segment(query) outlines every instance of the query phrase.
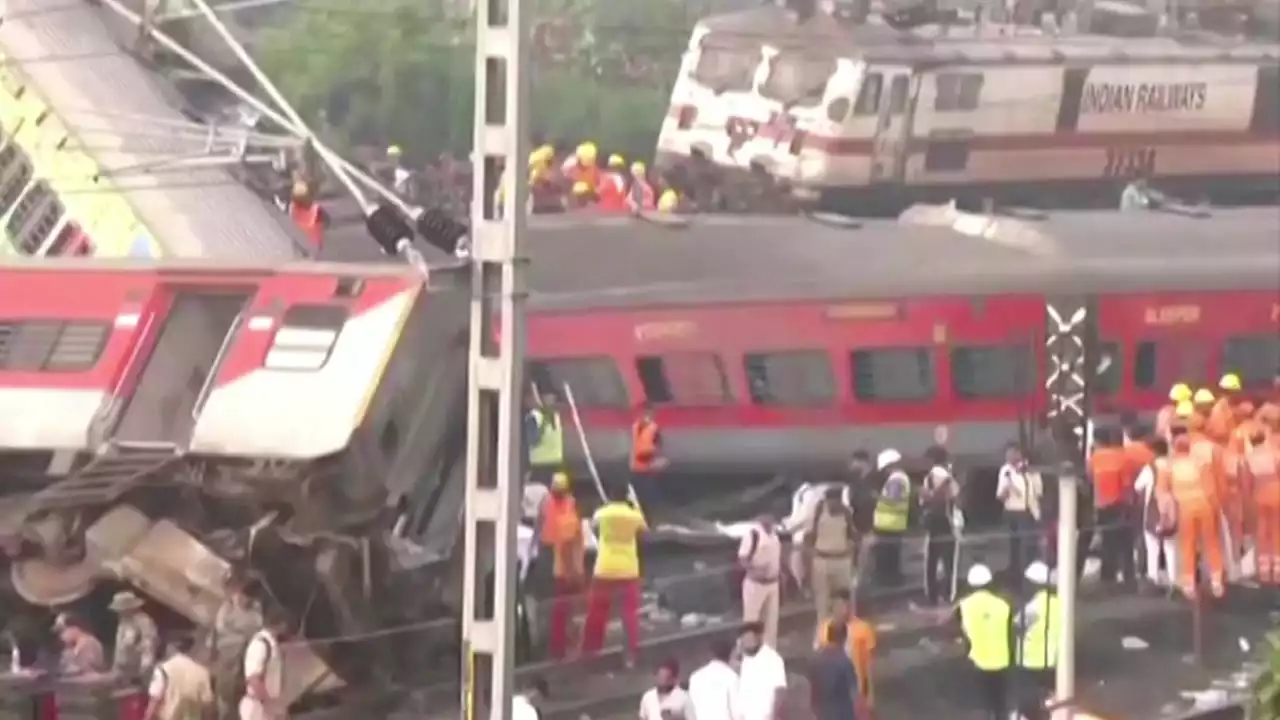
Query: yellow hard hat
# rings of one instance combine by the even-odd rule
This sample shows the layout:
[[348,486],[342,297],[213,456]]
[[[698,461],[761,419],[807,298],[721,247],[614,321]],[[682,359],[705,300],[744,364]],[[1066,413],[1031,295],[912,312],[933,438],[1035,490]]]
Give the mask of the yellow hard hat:
[[397,145],[391,145],[387,147],[386,152],[387,156],[392,157],[398,157],[402,155],[402,149]]
[[1170,402],[1178,403],[1190,400],[1192,396],[1192,391],[1188,385],[1184,383],[1177,383],[1171,387],[1169,394]]
[[586,142],[579,145],[576,150],[575,155],[579,161],[588,164],[596,162],[598,155],[598,150],[595,144],[590,142]]
[[591,191],[591,187],[586,181],[577,181],[572,188],[572,194],[576,196],[581,196],[589,194]]
[[1215,401],[1213,393],[1209,390],[1203,388],[1196,391],[1191,401],[1196,405],[1211,404]]
[[646,170],[646,164],[640,161],[636,161],[631,164],[631,172],[637,175],[641,175],[645,174]]
[[1176,417],[1183,418],[1187,418],[1193,416],[1195,413],[1195,408],[1191,401],[1179,401],[1175,407],[1174,413]]
[[666,189],[661,195],[657,204],[657,209],[662,212],[672,212],[677,209],[679,202],[679,194],[673,189]]
[[1240,377],[1235,373],[1227,373],[1220,378],[1219,387],[1225,391],[1236,392],[1242,390],[1242,385]]
[[570,486],[570,478],[565,472],[557,472],[552,476],[551,488],[559,490],[567,490]]
[[554,158],[555,152],[553,147],[549,145],[542,145],[531,152],[529,158],[529,164],[531,168],[537,166],[549,164]]
[[608,159],[608,167],[613,168],[625,168],[625,160],[623,156],[619,154],[611,154]]

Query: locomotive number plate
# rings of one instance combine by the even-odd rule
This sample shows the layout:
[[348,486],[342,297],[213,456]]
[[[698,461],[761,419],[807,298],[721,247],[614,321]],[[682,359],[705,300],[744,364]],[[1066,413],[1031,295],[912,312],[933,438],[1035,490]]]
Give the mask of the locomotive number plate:
[[1156,148],[1107,148],[1105,156],[1105,164],[1102,172],[1105,177],[1124,178],[1154,174],[1157,160],[1157,153]]

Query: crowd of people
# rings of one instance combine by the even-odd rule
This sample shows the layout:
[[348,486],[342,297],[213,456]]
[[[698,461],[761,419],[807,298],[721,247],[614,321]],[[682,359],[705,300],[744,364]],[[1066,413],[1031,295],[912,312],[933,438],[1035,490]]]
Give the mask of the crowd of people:
[[[37,684],[50,679],[97,683],[113,691],[115,716],[123,720],[271,720],[288,716],[282,693],[284,666],[279,644],[287,636],[288,621],[281,613],[267,610],[250,594],[247,579],[236,573],[227,580],[228,597],[218,609],[212,624],[196,633],[180,633],[164,638],[144,599],[129,591],[116,592],[107,609],[116,616],[114,639],[109,645],[98,636],[95,623],[80,614],[68,611],[57,614],[49,630],[53,643],[46,643],[40,632],[8,633],[11,646],[10,672],[14,679],[28,678]],[[58,694],[31,692],[29,717],[54,720],[60,716]]]

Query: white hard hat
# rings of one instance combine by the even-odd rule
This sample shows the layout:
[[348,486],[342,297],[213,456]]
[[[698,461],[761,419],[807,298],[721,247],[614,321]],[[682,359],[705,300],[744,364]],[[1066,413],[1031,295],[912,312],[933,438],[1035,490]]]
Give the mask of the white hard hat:
[[902,457],[900,453],[894,449],[885,449],[878,454],[876,464],[878,470],[883,470],[888,466],[894,463],[901,461]]
[[1050,571],[1046,564],[1040,561],[1035,561],[1028,566],[1025,572],[1024,576],[1026,580],[1032,583],[1041,585],[1048,584],[1050,577]]
[[966,577],[966,581],[969,586],[973,588],[979,588],[984,587],[992,582],[993,578],[991,570],[986,566],[982,564],[975,564],[969,569]]

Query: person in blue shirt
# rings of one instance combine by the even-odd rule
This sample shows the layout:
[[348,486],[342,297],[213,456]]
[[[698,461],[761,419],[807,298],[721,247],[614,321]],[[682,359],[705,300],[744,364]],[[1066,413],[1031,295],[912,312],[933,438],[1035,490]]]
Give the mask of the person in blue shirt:
[[810,668],[811,710],[816,720],[854,720],[860,715],[858,705],[861,701],[857,672],[847,649],[847,626],[842,623],[831,623],[828,629],[826,643],[818,652]]

